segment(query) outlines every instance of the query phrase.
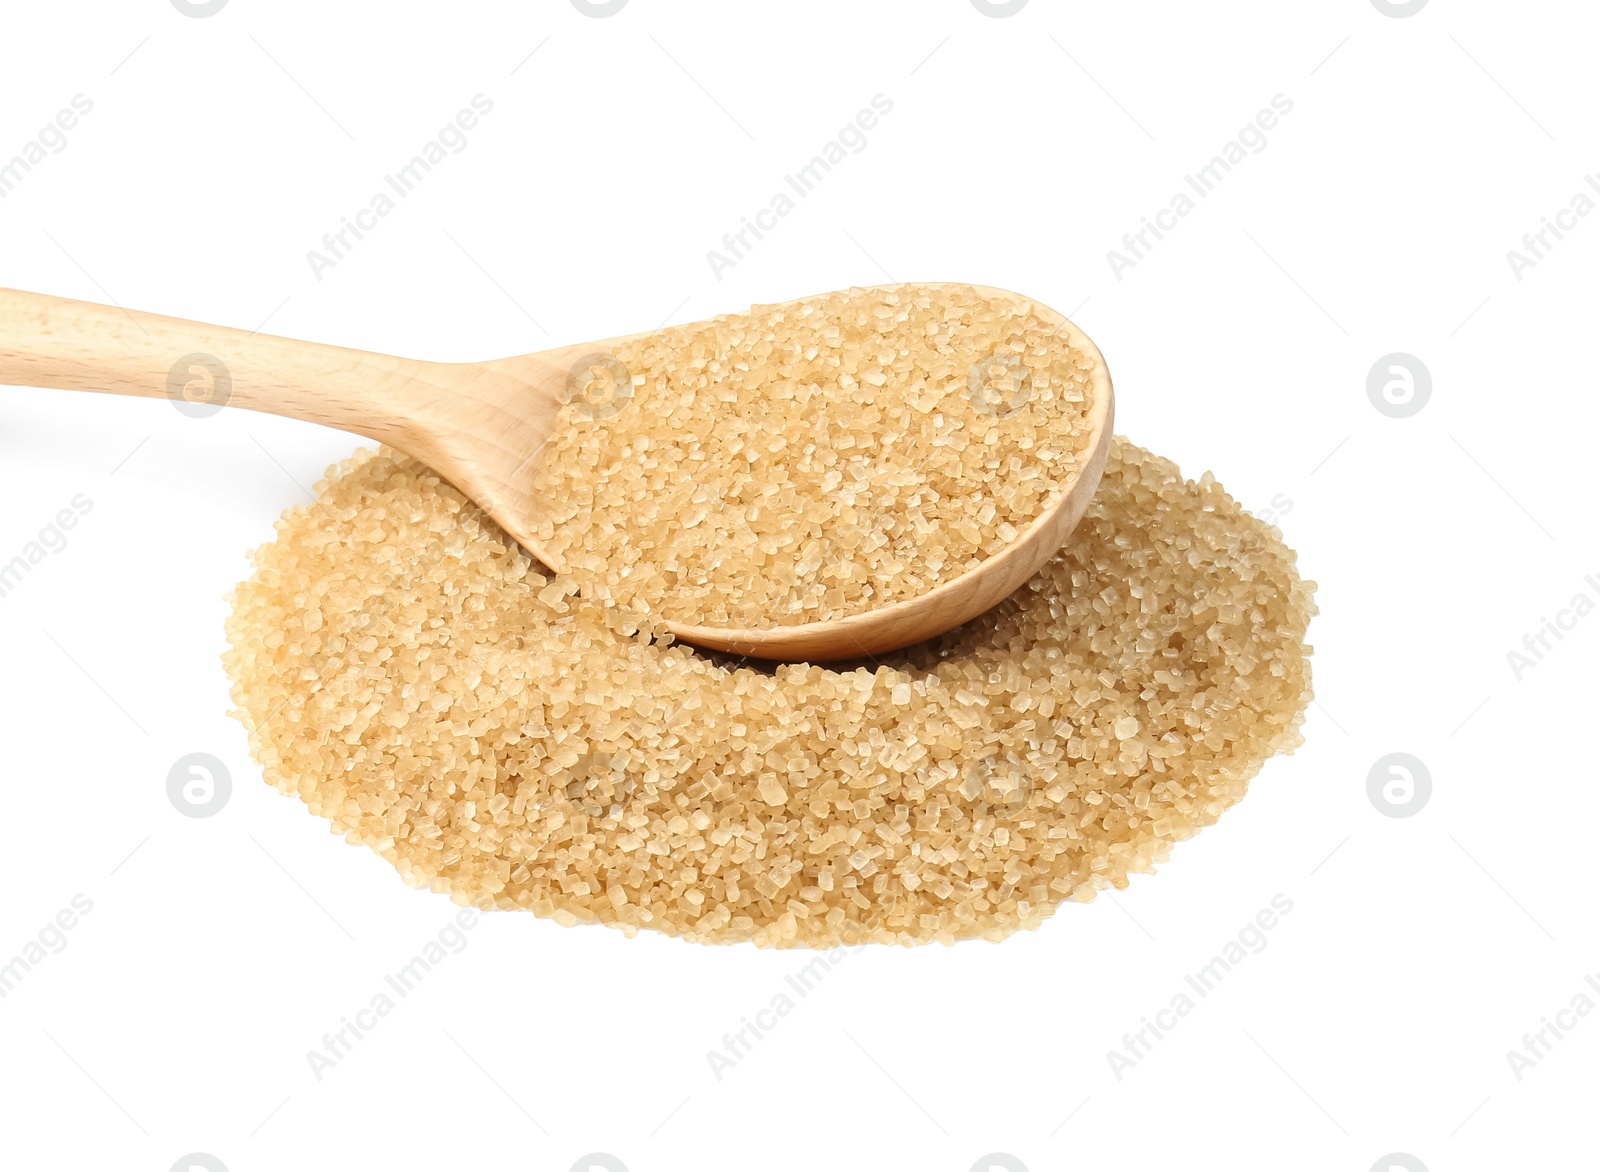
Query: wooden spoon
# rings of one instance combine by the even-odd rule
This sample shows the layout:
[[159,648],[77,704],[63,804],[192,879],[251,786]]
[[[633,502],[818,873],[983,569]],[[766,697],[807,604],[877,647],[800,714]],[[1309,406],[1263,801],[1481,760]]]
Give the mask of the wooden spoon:
[[[231,405],[319,423],[374,438],[425,463],[467,495],[538,560],[559,573],[563,567],[532,536],[541,505],[531,492],[535,459],[549,440],[574,384],[574,372],[632,339],[616,338],[479,363],[434,363],[318,344],[26,292],[0,289],[0,383],[172,398],[181,405]],[[1082,469],[1052,506],[1035,518],[1007,548],[927,594],[836,620],[760,629],[669,625],[676,638],[705,647],[767,660],[823,660],[851,658],[897,649],[944,632],[982,613],[1016,590],[1057,550],[1080,519],[1100,479],[1111,441],[1113,397],[1109,371],[1094,344],[1062,317],[1033,302],[1036,313],[1059,318],[1074,348],[1093,358],[1090,448]],[[1022,300],[1001,290],[981,290],[994,297]]]

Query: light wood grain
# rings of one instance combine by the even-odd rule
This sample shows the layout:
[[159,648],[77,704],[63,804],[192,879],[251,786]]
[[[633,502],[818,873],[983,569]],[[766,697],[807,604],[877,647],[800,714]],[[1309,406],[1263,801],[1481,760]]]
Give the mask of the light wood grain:
[[[558,572],[563,566],[533,537],[542,509],[531,490],[537,459],[557,424],[575,362],[587,355],[612,351],[638,334],[479,363],[436,363],[307,342],[32,293],[0,289],[0,383],[169,398],[172,382],[209,379],[183,360],[202,354],[220,360],[231,384],[226,404],[329,425],[379,440],[422,461],[456,486],[541,562]],[[1072,325],[1034,301],[1038,314],[1056,317],[1068,330],[1074,347],[1093,357],[1091,420],[1094,430],[1087,464],[1051,508],[1035,519],[1006,550],[923,596],[839,620],[765,629],[723,629],[673,624],[676,637],[701,646],[765,659],[832,660],[881,653],[931,637],[979,615],[1023,584],[1060,546],[1082,515],[1097,486],[1110,445],[1113,410],[1112,384],[1100,351]],[[983,290],[991,296],[1020,299],[1001,290]]]

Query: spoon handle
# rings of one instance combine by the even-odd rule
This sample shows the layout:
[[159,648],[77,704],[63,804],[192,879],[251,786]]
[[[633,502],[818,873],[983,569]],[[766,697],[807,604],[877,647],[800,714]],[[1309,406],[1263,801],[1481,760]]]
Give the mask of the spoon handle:
[[415,445],[419,387],[444,381],[431,377],[438,365],[33,293],[0,289],[0,383],[173,399],[180,403],[229,405],[306,420],[354,432],[405,448]]

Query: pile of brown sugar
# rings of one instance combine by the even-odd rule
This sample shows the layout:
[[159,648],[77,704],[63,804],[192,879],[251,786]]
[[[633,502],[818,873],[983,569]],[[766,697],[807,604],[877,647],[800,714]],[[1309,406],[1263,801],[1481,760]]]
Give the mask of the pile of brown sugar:
[[226,661],[241,722],[268,780],[349,838],[381,853],[409,880],[478,907],[525,908],[557,920],[659,930],[703,942],[822,947],[857,939],[904,943],[1002,937],[1153,864],[1240,799],[1266,758],[1294,749],[1311,686],[1305,630],[1315,604],[1277,530],[1247,515],[1209,475],[1186,482],[1173,464],[1119,439],[1090,510],[1060,553],[1000,607],[937,640],[848,670],[801,664],[763,670],[653,639],[631,610],[570,578],[550,578],[454,489],[417,463],[394,453],[361,453],[331,472],[314,504],[289,511],[234,597]]

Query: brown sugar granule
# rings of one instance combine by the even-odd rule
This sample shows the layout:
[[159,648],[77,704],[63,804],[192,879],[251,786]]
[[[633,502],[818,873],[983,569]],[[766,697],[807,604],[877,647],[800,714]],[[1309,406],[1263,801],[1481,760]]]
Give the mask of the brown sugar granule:
[[662,331],[625,342],[574,372],[570,397],[535,471],[535,493],[549,508],[533,535],[564,570],[639,614],[694,624],[762,628],[839,618],[926,593],[1002,550],[1069,487],[1088,458],[1098,356],[1063,318],[1011,294],[956,285],[853,289]]
[[1066,546],[1028,584],[994,610],[937,640],[847,671],[800,663],[765,672],[652,640],[627,609],[545,573],[453,488],[407,457],[363,452],[331,471],[314,504],[289,511],[234,597],[226,662],[238,711],[267,780],[394,864],[406,879],[479,907],[524,908],[559,921],[654,929],[704,942],[820,947],[858,940],[910,943],[1002,936],[1040,924],[1060,902],[1125,884],[1238,800],[1267,757],[1294,749],[1311,686],[1305,631],[1315,605],[1276,529],[1248,516],[1209,475],[1189,483],[1171,463],[1118,439],[1096,498]]

